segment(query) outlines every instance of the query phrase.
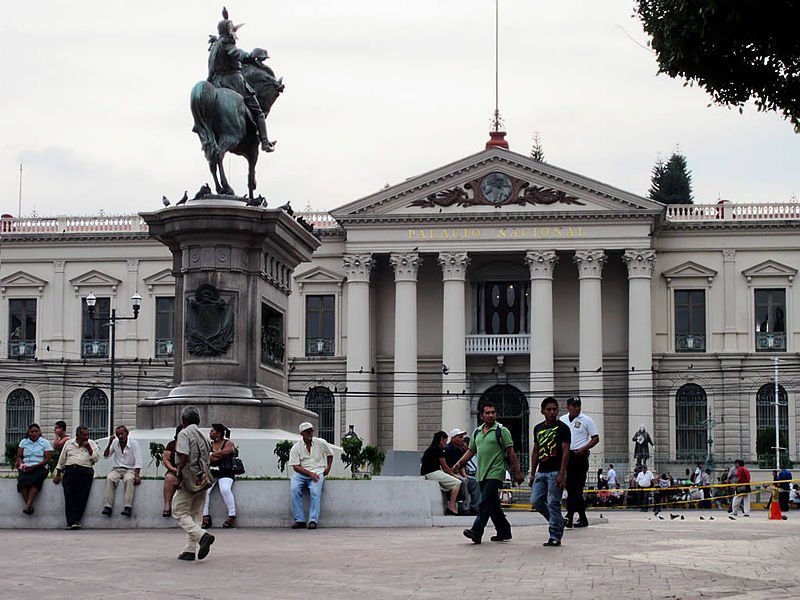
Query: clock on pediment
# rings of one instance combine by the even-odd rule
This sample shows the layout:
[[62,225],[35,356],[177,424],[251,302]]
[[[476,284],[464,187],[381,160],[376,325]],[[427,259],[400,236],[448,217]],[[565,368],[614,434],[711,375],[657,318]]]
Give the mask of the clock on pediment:
[[511,178],[506,174],[499,172],[492,172],[482,178],[480,182],[479,188],[483,197],[487,202],[497,205],[502,204],[510,198],[514,187]]

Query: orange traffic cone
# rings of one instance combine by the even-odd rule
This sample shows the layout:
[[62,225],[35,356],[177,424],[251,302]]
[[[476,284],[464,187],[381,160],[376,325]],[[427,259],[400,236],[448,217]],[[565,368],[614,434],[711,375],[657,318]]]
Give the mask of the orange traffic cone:
[[778,495],[777,491],[773,491],[772,500],[770,506],[769,520],[783,520],[783,516],[781,512],[779,503],[778,499]]

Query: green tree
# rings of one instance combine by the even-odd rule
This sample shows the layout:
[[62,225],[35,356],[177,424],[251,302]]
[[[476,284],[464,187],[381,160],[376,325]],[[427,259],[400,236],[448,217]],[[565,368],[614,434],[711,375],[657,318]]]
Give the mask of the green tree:
[[797,24],[800,20],[800,2],[789,0],[772,0],[766,3],[749,0],[694,0],[637,0],[636,10],[656,54],[660,72],[687,80],[704,88],[719,105],[740,107],[751,98],[760,111],[778,111],[800,131],[800,38],[797,33]]
[[686,158],[676,150],[667,162],[659,158],[652,170],[651,185],[648,196],[653,200],[666,204],[693,204],[693,198],[691,187],[691,174],[688,170]]
[[531,152],[529,157],[538,162],[546,162],[544,153],[539,133],[538,131],[534,132]]

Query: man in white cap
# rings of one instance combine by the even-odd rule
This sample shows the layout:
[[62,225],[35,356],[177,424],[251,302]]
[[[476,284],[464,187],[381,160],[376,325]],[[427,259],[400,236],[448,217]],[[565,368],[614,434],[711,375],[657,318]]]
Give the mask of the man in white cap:
[[[302,422],[299,427],[299,431],[302,437],[291,449],[288,463],[295,471],[292,475],[290,488],[291,500],[294,522],[291,529],[316,529],[318,525],[322,491],[325,477],[329,474],[333,460],[333,453],[328,443],[323,439],[314,437],[313,425],[308,422]],[[303,502],[303,491],[307,487],[309,491],[310,501],[308,522],[306,525]]]
[[[464,496],[462,499],[464,508],[470,515],[477,515],[480,502],[480,490],[476,476],[467,474],[466,467],[462,467],[455,475],[467,485],[462,485],[461,489]],[[468,451],[468,447],[465,437],[466,431],[460,428],[455,428],[450,431],[449,435],[450,441],[445,447],[445,461],[451,468]]]

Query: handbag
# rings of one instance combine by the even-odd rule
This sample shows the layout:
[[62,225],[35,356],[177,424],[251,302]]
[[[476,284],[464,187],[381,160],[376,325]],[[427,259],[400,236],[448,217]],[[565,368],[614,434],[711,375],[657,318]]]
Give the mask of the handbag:
[[[245,473],[245,468],[242,460],[238,456],[238,449],[234,448],[234,453],[227,456],[221,460],[217,466],[219,471],[230,473],[233,475],[241,475]],[[225,443],[231,443],[229,440]]]
[[234,456],[232,462],[232,468],[231,470],[234,475],[241,475],[245,473],[245,468],[242,460],[238,456]]

